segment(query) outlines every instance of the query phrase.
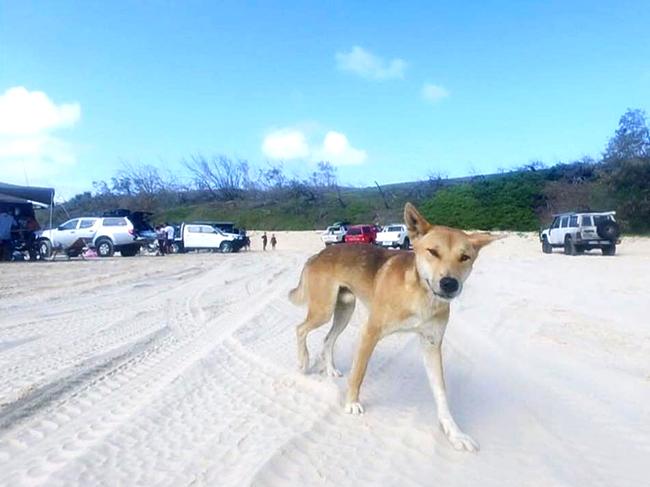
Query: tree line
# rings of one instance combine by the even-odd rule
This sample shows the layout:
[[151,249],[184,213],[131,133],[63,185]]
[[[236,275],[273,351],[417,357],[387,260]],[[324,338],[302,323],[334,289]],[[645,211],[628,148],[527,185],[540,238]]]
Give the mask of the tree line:
[[488,177],[477,175],[459,180],[449,180],[432,168],[427,179],[413,183],[401,191],[375,183],[376,187],[360,188],[341,187],[335,166],[326,161],[318,163],[312,172],[305,176],[288,173],[282,164],[268,163],[262,167],[253,166],[248,161],[220,155],[209,157],[194,155],[180,162],[189,177],[182,179],[176,174],[162,171],[154,165],[127,163],[109,180],[93,182],[93,191],[77,195],[65,204],[69,214],[87,214],[120,207],[150,211],[165,218],[216,217],[232,217],[262,228],[312,228],[337,219],[350,219],[354,221],[377,221],[400,218],[401,205],[408,199],[420,204],[427,216],[437,223],[466,228],[534,230],[554,213],[576,210],[617,210],[619,219],[628,232],[650,232],[650,138],[645,112],[629,108],[620,119],[618,128],[606,144],[603,154],[597,159],[589,157],[548,167],[538,161],[530,162],[511,172]]

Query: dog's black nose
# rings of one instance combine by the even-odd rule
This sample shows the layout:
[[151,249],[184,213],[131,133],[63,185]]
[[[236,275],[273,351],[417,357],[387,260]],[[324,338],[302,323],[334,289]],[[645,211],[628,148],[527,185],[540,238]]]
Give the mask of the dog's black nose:
[[443,277],[440,281],[440,287],[442,291],[448,294],[455,293],[459,288],[459,283],[457,279],[449,277]]

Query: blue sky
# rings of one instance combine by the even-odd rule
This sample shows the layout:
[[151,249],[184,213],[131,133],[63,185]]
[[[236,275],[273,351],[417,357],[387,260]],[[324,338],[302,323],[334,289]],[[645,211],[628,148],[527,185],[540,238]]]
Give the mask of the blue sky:
[[646,1],[557,1],[395,2],[379,8],[377,2],[37,2],[0,0],[0,180],[54,185],[64,195],[90,188],[90,181],[110,177],[124,161],[153,164],[167,170],[180,171],[179,160],[194,154],[224,154],[262,165],[268,160],[284,160],[288,170],[307,173],[323,157],[336,163],[342,182],[357,184],[387,183],[422,178],[433,172],[451,176],[498,171],[538,159],[548,163],[599,154],[627,107],[650,109],[650,10]]

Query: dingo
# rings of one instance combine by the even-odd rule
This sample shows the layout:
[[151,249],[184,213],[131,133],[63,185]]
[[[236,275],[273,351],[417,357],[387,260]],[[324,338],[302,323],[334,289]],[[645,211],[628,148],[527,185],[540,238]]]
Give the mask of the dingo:
[[328,322],[333,314],[333,324],[325,339],[321,360],[328,375],[337,376],[342,375],[334,366],[333,353],[336,340],[348,324],[358,297],[369,309],[369,318],[362,329],[358,347],[351,371],[345,406],[347,413],[363,414],[363,408],[359,401],[359,392],[371,354],[380,339],[392,333],[408,331],[419,335],[427,373],[437,407],[438,419],[445,434],[456,449],[476,451],[479,444],[459,429],[450,412],[447,402],[441,355],[441,345],[450,312],[449,302],[461,293],[463,284],[468,277],[480,249],[499,237],[483,233],[467,234],[461,230],[440,226],[433,226],[423,218],[412,204],[406,203],[404,217],[414,251],[392,251],[369,245],[342,245],[330,246],[308,260],[303,269],[298,287],[289,292],[289,299],[295,304],[308,303],[307,317],[297,328],[298,359],[300,367],[306,372],[309,367],[309,355],[306,342],[308,333]]

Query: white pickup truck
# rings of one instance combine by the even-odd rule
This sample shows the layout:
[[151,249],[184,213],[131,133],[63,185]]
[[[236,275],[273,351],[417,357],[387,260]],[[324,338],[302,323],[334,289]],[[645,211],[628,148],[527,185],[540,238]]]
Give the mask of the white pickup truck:
[[329,226],[321,236],[321,239],[326,246],[339,243],[343,243],[345,240],[345,236],[347,233],[347,226],[335,224],[336,225]]
[[183,223],[180,228],[181,242],[175,241],[180,253],[186,252],[192,250],[207,250],[218,251],[224,253],[238,252],[244,244],[244,238],[238,234],[225,233],[220,229],[208,224]]
[[410,249],[410,241],[408,236],[408,232],[404,224],[392,224],[384,227],[377,235],[376,240],[376,244],[385,247],[390,247],[406,249]]

